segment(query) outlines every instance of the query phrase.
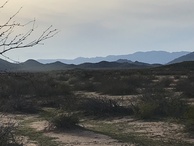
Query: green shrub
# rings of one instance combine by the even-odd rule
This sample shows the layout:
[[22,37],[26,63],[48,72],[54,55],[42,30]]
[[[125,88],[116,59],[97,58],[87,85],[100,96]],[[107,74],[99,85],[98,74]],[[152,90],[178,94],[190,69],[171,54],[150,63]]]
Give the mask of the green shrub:
[[189,98],[194,98],[194,91],[193,93],[194,85],[194,76],[187,76],[189,77],[185,79],[181,79],[177,84],[176,89],[181,92],[183,92],[184,95]]
[[104,77],[102,81],[101,80],[101,85],[98,90],[98,91],[106,94],[115,95],[124,95],[139,94],[138,90],[139,88],[143,88],[146,84],[146,87],[151,81],[148,77],[137,75],[125,75],[127,74],[122,75],[116,74],[114,74],[111,76]]
[[173,81],[173,79],[168,77],[164,78],[159,81],[159,85],[164,88],[171,86],[170,85]]
[[191,132],[193,133],[194,131],[194,106],[190,106],[186,114],[185,113],[186,122],[185,120],[186,125],[186,129]]
[[35,90],[34,93],[36,96],[41,97],[57,96],[61,96],[68,95],[72,94],[70,86],[66,85],[68,84],[58,82],[54,80],[51,78],[45,78],[47,79],[42,79],[36,80],[36,86],[34,90]]
[[184,116],[188,109],[188,105],[187,101],[185,101],[184,97],[172,95],[167,98],[166,113],[167,116],[178,118],[183,118],[183,116]]
[[58,129],[73,129],[77,127],[79,122],[79,118],[75,115],[74,115],[58,114],[58,115],[52,118],[51,121],[51,122],[53,125],[54,126]]
[[151,103],[153,102],[148,103],[150,102],[146,103],[142,102],[138,104],[138,111],[135,111],[136,115],[137,116],[142,119],[150,119],[154,117],[155,117],[157,108],[158,108],[158,105]]
[[187,103],[181,98],[183,97],[178,97],[171,93],[165,92],[166,91],[162,91],[158,92],[151,92],[144,93],[144,95],[140,98],[138,103],[135,105],[134,112],[135,112],[137,117],[144,119],[150,119],[158,117],[170,117],[179,118],[183,117],[188,107]]
[[90,93],[90,91],[94,92],[94,91],[105,94],[116,95],[120,95],[139,94],[138,89],[148,85],[152,81],[153,77],[154,76],[147,75],[143,75],[137,72],[129,70],[94,70],[96,71],[88,70],[83,70],[75,71],[76,70],[72,71],[69,81],[69,85],[70,83],[72,85],[74,90],[89,91]]

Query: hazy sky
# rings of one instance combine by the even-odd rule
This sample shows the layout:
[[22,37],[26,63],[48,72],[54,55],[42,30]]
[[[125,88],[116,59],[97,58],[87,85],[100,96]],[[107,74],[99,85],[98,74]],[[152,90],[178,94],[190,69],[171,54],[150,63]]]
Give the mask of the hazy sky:
[[[45,41],[45,45],[39,45],[33,48],[14,51],[7,53],[7,55],[16,60],[21,61],[31,58],[35,59],[46,58],[57,58],[66,59],[75,58],[80,56],[85,57],[103,56],[121,54],[128,54],[140,51],[160,50],[173,52],[174,51],[193,51],[194,47],[194,0],[31,0],[10,0],[6,7],[0,10],[0,16],[1,20],[7,19],[22,6],[23,8],[16,18],[20,22],[27,22],[36,18],[36,25],[38,26],[35,36],[52,24],[56,28],[60,31],[55,37]],[[3,4],[5,0],[0,0]]]

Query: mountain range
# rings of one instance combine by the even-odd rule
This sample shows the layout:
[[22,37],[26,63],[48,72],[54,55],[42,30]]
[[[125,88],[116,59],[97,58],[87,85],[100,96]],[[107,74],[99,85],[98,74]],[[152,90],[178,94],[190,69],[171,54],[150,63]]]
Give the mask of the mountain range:
[[171,52],[173,53],[162,51],[151,51],[147,52],[137,52],[132,54],[122,55],[111,55],[104,57],[97,57],[89,58],[79,57],[75,59],[40,59],[36,61],[40,62],[44,64],[49,63],[50,63],[54,62],[59,61],[63,63],[70,64],[76,64],[76,65],[88,62],[91,63],[97,63],[103,61],[113,62],[118,60],[121,59],[125,59],[129,60],[133,62],[138,61],[138,62],[142,62],[150,64],[166,64],[171,61],[177,58],[190,53],[190,52],[183,51],[179,52]]
[[[22,63],[11,63],[7,61],[0,59],[0,71],[21,71],[34,72],[47,71],[58,70],[77,69],[129,69],[146,68],[157,67],[163,65],[161,64],[151,64],[137,61],[133,61],[126,59],[122,59],[122,56],[121,58],[115,61],[101,61],[96,63],[88,62],[83,63],[79,64],[68,64],[58,61],[44,64],[32,59]],[[194,61],[194,52],[190,53],[187,53],[187,54],[172,60],[173,61],[168,62],[165,66],[169,64],[173,64],[188,61]],[[172,54],[178,54],[180,55],[181,53],[185,54],[187,52],[180,52],[178,53],[169,53]],[[143,55],[145,56],[141,58],[146,58],[147,56],[145,55],[150,53],[149,52]],[[160,52],[155,52],[155,54],[158,54]],[[166,52],[162,52],[162,54],[166,54]],[[190,63],[192,67],[192,65],[194,63]],[[118,57],[113,57],[115,58],[119,57],[117,56]],[[154,57],[157,58],[157,56]],[[150,56],[152,55],[147,55]]]
[[139,62],[133,62],[126,60],[122,60],[122,63],[120,62],[121,60],[120,60],[113,62],[102,61],[97,63],[85,63],[77,65],[71,64],[65,64],[58,61],[53,63],[43,64],[35,60],[28,60],[25,62],[18,64],[11,63],[4,60],[0,59],[0,71],[7,71],[16,72],[20,71],[29,72],[36,72],[49,71],[58,70],[77,69],[128,69],[128,68],[132,69],[141,68],[145,68],[159,66],[159,64],[150,64]]

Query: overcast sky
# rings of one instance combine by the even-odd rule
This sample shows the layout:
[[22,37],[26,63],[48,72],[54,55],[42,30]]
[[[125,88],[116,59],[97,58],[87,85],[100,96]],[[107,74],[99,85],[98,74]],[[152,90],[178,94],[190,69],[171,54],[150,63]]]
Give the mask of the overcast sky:
[[[44,42],[44,45],[39,45],[32,48],[12,51],[6,54],[10,57],[18,61],[23,61],[30,58],[37,59],[44,59],[48,58],[53,59],[69,59],[79,57],[88,57],[103,56],[121,54],[130,54],[139,51],[143,51],[158,50],[174,52],[175,51],[193,51],[194,47],[194,0],[30,0],[10,0],[6,7],[0,10],[1,21],[7,19],[22,6],[23,7],[19,14],[16,16],[18,22],[27,22],[35,18],[37,27],[36,32],[37,36],[42,31],[51,25],[52,25],[60,31],[56,36]],[[3,4],[5,0],[0,0]]]

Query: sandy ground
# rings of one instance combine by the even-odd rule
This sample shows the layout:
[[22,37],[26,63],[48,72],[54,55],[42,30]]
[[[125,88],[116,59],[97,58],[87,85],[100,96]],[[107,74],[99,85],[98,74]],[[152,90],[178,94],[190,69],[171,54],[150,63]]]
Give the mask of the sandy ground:
[[[25,120],[30,120],[34,121],[27,125],[31,128],[34,128],[37,132],[41,131],[44,132],[44,135],[50,137],[55,138],[56,141],[62,143],[61,146],[117,146],[135,146],[135,144],[122,143],[117,140],[113,139],[110,137],[102,134],[96,133],[92,131],[79,129],[78,130],[66,131],[60,132],[49,128],[50,126],[49,122],[38,118],[38,115],[13,115],[10,114],[6,115],[0,116],[0,119],[4,124],[13,122],[17,126],[21,122]],[[99,126],[100,123],[110,124],[114,124],[116,129],[117,128],[123,133],[134,133],[140,136],[145,136],[148,138],[155,140],[163,140],[184,141],[189,142],[194,144],[194,138],[189,137],[189,135],[184,132],[184,126],[180,124],[168,122],[160,121],[147,122],[139,120],[135,120],[129,116],[124,118],[116,118],[109,120],[105,120],[95,121],[96,125],[94,124],[91,125],[86,123],[86,124],[82,123],[83,128],[88,128],[94,126]],[[27,137],[18,137],[18,140],[26,146],[39,146],[36,141],[32,141]]]
[[50,124],[46,121],[39,121],[31,123],[30,127],[35,129],[38,131],[45,131],[45,134],[46,136],[55,138],[57,142],[64,143],[61,145],[70,146],[77,146],[75,145],[84,146],[136,146],[133,144],[120,143],[120,142],[109,137],[105,135],[99,134],[91,131],[81,130],[82,129],[67,131],[59,132],[52,130],[48,129],[49,125]]
[[[102,123],[111,124],[117,125],[114,127],[118,129],[123,133],[133,133],[140,136],[146,137],[150,139],[157,140],[170,141],[168,140],[177,141],[183,141],[188,142],[194,144],[194,137],[189,136],[189,134],[184,131],[184,125],[176,123],[161,121],[150,121],[148,122],[140,120],[134,120],[134,119],[130,117],[128,117],[117,119],[107,121],[103,121]],[[85,125],[89,127],[92,125]]]
[[[194,144],[194,138],[190,137],[189,136],[188,134],[184,132],[184,126],[180,124],[175,123],[156,121],[158,122],[147,122],[139,120],[134,120],[133,118],[129,117],[124,117],[126,118],[121,118],[110,120],[100,121],[95,125],[91,124],[83,124],[84,127],[87,128],[95,126],[99,126],[100,123],[111,124],[117,125],[114,127],[117,128],[123,133],[134,133],[140,136],[145,136],[150,139],[156,140],[160,140],[169,141],[169,140],[176,141],[182,141],[189,142]],[[113,139],[108,136],[92,132],[93,131],[79,130],[78,130],[59,132],[48,129],[49,125],[50,124],[46,121],[38,121],[30,124],[30,127],[35,129],[38,131],[44,131],[46,136],[56,138],[56,142],[57,141],[64,143],[62,145],[72,146],[76,145],[83,146],[135,146],[135,144],[132,144],[122,143],[117,140]]]
[[50,137],[54,137],[59,139],[56,140],[65,144],[63,145],[71,146],[75,145],[84,146],[125,146],[123,145],[130,146],[134,146],[131,144],[126,144],[120,143],[116,140],[112,139],[109,137],[101,134],[97,134],[93,132],[88,131],[84,131],[76,130],[74,131],[73,131],[65,133],[47,133],[46,135]]
[[[16,115],[8,114],[0,117],[0,121],[1,120],[3,124],[12,123],[16,126],[20,125],[20,122],[22,122],[26,120],[29,120],[36,121],[29,124],[30,129],[31,128],[34,128],[37,132],[41,131],[44,132],[44,135],[50,137],[55,138],[56,141],[62,143],[61,146],[77,146],[75,145],[84,146],[136,146],[133,144],[122,143],[117,140],[113,139],[108,136],[101,134],[96,133],[91,131],[78,129],[79,130],[65,131],[61,132],[48,128],[50,127],[49,122],[44,120],[40,120],[37,115]],[[24,146],[39,146],[36,141],[32,141],[27,137],[22,136],[18,136],[17,139],[18,142],[24,144]]]

